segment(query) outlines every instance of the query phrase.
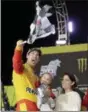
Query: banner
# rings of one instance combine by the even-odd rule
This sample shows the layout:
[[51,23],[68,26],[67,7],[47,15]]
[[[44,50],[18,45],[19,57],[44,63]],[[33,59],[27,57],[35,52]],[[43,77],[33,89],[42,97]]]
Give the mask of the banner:
[[47,65],[50,61],[58,59],[60,61],[61,61],[60,67],[58,67],[57,71],[57,75],[54,79],[53,84],[52,83],[53,88],[57,88],[55,87],[60,86],[60,80],[62,77],[64,72],[68,72],[74,74],[78,77],[79,81],[79,84],[84,85],[88,85],[88,77],[87,79],[88,75],[88,61],[87,57],[86,52],[82,52],[84,51],[80,52],[71,53],[59,54],[52,54],[44,55],[42,58],[41,63],[38,69],[38,74],[42,66]]
[[[41,49],[43,53],[43,57],[42,55],[40,63],[39,65],[36,70],[37,70],[38,75],[41,70],[41,67],[46,65],[52,61],[54,60],[58,60],[60,62],[60,66],[55,70],[57,70],[56,72],[57,74],[53,81],[52,86],[54,88],[58,87],[59,86],[60,86],[61,82],[60,78],[61,80],[62,77],[64,73],[64,72],[68,72],[76,75],[79,80],[78,85],[79,86],[88,86],[88,77],[87,79],[88,75],[88,44],[79,44],[79,45],[63,46],[50,47],[46,48],[41,48]],[[56,63],[55,64],[56,66]]]

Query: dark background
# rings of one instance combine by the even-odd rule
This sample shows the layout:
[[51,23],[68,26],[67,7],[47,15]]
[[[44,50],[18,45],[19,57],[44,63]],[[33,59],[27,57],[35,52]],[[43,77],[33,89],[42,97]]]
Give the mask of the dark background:
[[[86,57],[86,60],[88,55],[86,51],[82,51],[80,52],[65,53],[47,54],[42,56],[41,58],[41,62],[40,62],[38,67],[37,68],[37,72],[38,74],[41,68],[41,66],[46,66],[50,63],[49,62],[53,61],[57,59],[61,61],[60,66],[61,67],[57,67],[57,71],[56,72],[57,76],[55,76],[52,83],[52,87],[55,88],[61,85],[61,80],[63,76],[64,72],[71,73],[71,74],[75,74],[77,77],[79,81],[78,83],[78,87],[80,84],[81,86],[86,85],[88,86],[88,77],[87,79],[88,75],[88,59],[86,63],[87,63],[87,68],[85,71],[85,62],[83,62],[83,72],[79,70],[79,66],[78,59],[84,58],[85,59]],[[82,60],[80,63],[80,69],[82,66]]]
[[[16,41],[19,39],[23,39],[23,40],[27,39],[29,32],[29,27],[34,18],[35,12],[35,1],[33,0],[26,1],[22,0],[14,1],[16,0],[2,0],[1,3],[1,57],[2,55],[1,64],[2,70],[1,72],[2,76],[2,80],[3,84],[7,85],[11,84],[12,66],[12,58],[14,50],[15,44],[16,46]],[[74,31],[71,35],[70,40],[71,38],[71,44],[87,43],[88,33],[88,1],[86,0],[79,0],[81,1],[73,0],[66,0],[67,7],[70,20],[72,20],[74,23]],[[57,41],[57,36],[55,35],[56,36],[51,36],[47,38],[38,40],[32,45],[27,45],[25,46],[25,50],[24,55],[25,53],[29,47],[33,47],[48,46],[54,46],[55,44],[56,39]],[[56,24],[56,20],[55,16],[54,16],[50,18],[50,19],[53,24]],[[48,3],[51,4],[52,4],[51,1],[48,0]]]

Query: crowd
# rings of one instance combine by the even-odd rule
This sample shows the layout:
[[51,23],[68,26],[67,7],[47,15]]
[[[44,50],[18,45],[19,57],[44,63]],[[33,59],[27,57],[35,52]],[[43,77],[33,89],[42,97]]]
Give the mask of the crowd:
[[[74,75],[69,73],[64,73],[62,77],[61,85],[62,91],[60,94],[56,95],[52,92],[52,88],[51,85],[53,81],[53,79],[52,72],[50,72],[48,71],[42,74],[40,78],[36,73],[35,75],[35,68],[40,60],[42,55],[42,51],[41,53],[40,49],[35,49],[35,48],[28,50],[27,55],[26,54],[27,61],[24,63],[23,64],[22,56],[24,45],[22,40],[18,40],[14,51],[13,60],[13,72],[12,79],[15,90],[16,98],[16,111],[55,111],[73,111],[88,110],[88,89],[86,92],[81,98],[81,96],[80,92],[77,91],[77,83],[76,79]],[[49,101],[51,99],[52,99],[55,105],[53,106],[52,107]]]

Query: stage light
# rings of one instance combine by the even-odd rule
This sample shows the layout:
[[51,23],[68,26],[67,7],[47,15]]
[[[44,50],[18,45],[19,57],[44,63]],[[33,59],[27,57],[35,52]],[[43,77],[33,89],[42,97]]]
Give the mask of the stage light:
[[73,24],[70,20],[70,22],[68,22],[68,30],[71,34],[73,31]]
[[56,44],[57,45],[65,45],[66,44],[66,40],[60,40],[58,41],[57,39]]

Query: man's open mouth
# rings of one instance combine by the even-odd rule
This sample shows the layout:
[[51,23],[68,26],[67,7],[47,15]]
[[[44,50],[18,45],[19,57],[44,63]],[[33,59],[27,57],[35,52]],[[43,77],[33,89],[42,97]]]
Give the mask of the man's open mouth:
[[32,59],[32,63],[36,63],[36,60],[34,59]]

